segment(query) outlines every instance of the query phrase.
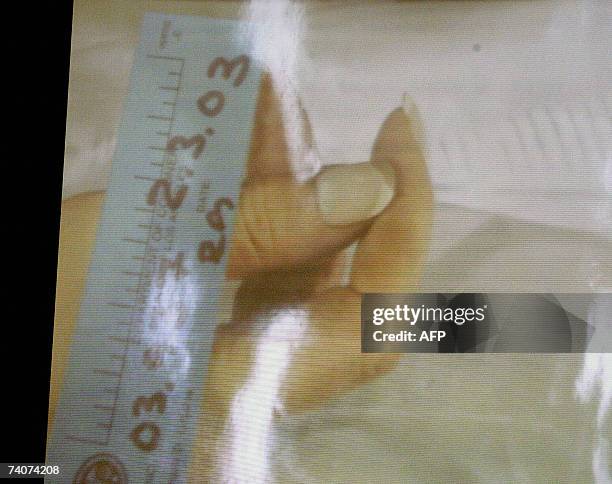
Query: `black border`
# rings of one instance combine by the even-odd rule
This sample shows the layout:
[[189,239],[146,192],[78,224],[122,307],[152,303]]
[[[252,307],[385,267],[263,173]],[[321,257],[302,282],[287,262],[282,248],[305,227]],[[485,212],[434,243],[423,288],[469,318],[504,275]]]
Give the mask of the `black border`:
[[4,158],[5,170],[4,233],[8,248],[4,253],[10,269],[5,274],[3,325],[6,331],[1,339],[2,367],[2,430],[4,445],[0,453],[0,462],[43,463],[45,458],[50,373],[62,180],[65,143],[66,115],[73,2],[69,0],[56,2],[33,2],[19,7],[21,11],[5,12],[5,35],[13,39],[5,45],[7,69],[3,92],[12,112],[5,117],[5,128],[14,150]]

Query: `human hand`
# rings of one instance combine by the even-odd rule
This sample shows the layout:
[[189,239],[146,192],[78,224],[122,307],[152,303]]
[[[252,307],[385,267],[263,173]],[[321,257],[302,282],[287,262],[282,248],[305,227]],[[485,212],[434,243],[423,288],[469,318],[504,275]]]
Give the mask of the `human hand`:
[[[432,215],[432,191],[421,146],[420,120],[414,106],[408,115],[399,107],[384,121],[368,163],[327,167],[308,183],[298,184],[292,176],[280,107],[269,84],[264,83],[259,103],[246,184],[243,188],[228,266],[228,276],[242,280],[235,297],[231,322],[218,327],[207,375],[206,398],[195,451],[195,475],[215,475],[214,481],[232,482],[237,474],[248,482],[260,482],[253,454],[265,454],[273,415],[278,412],[298,412],[311,409],[395,367],[398,354],[361,354],[360,294],[367,292],[411,292],[417,288],[428,246]],[[344,249],[356,241],[358,245],[351,265]],[[348,285],[342,279],[349,268]]]
[[[334,396],[347,391],[391,369],[397,361],[397,354],[360,354],[360,299],[363,292],[409,292],[416,289],[427,251],[432,215],[432,192],[420,143],[418,114],[413,108],[408,115],[400,108],[391,113],[382,126],[368,163],[327,167],[307,183],[297,183],[292,176],[281,110],[268,77],[262,83],[246,177],[241,194],[227,270],[228,277],[243,281],[236,296],[231,323],[218,327],[207,374],[204,409],[200,426],[206,465],[218,447],[233,411],[244,411],[249,399],[268,398],[269,414],[279,411],[296,412],[316,407]],[[78,196],[63,203],[58,280],[50,414],[52,418],[82,293],[103,196],[102,192]],[[358,241],[347,284],[341,280],[347,264],[345,248]]]

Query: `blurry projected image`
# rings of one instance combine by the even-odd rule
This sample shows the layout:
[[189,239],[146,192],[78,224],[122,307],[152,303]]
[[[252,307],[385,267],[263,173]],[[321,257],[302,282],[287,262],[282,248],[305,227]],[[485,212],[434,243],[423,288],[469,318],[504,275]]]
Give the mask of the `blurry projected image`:
[[612,3],[603,0],[473,1],[250,1],[76,0],[74,12],[47,459],[63,471],[49,482],[389,483],[612,482],[612,48]]

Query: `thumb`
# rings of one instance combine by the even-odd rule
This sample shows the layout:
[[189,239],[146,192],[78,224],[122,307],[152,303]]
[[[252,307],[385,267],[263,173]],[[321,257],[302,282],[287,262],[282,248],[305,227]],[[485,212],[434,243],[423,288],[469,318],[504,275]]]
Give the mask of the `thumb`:
[[238,215],[234,230],[233,241],[228,267],[228,276],[241,277],[257,271],[265,271],[298,264],[335,252],[348,245],[364,231],[370,220],[384,210],[394,196],[395,177],[389,165],[374,165],[370,163],[330,166],[325,168],[313,179],[305,183],[298,183],[289,176],[275,176],[245,186],[241,194]]

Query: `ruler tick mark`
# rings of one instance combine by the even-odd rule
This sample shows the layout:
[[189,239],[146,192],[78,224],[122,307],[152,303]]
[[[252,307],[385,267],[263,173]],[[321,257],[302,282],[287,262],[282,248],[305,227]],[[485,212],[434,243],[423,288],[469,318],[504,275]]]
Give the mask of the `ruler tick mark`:
[[136,307],[136,306],[128,304],[112,302],[108,302],[107,304],[111,306],[120,308],[125,309],[132,309]]
[[108,337],[111,341],[113,341],[126,344],[133,344],[137,345],[142,344],[140,340],[136,338],[122,337],[112,335]]
[[152,119],[166,121],[172,121],[173,119],[172,117],[157,115],[148,115],[147,118]]
[[114,408],[110,405],[106,405],[94,404],[94,408],[102,410],[104,410],[110,411]]
[[153,182],[151,181],[156,181],[157,179],[150,177],[138,175],[134,175],[134,178],[137,179],[147,181]]
[[119,377],[120,376],[120,372],[104,369],[94,369],[94,371],[95,373],[107,376],[115,377]]
[[76,442],[85,443],[101,446],[107,445],[108,441],[102,441],[94,439],[92,439],[70,435],[69,434],[66,438],[67,440]]
[[156,55],[150,54],[146,56],[153,59],[168,60],[179,61],[184,62],[185,58],[176,57],[168,56]]
[[123,238],[122,240],[127,242],[141,244],[145,244],[145,246],[147,242],[143,240],[134,239],[128,238]]

